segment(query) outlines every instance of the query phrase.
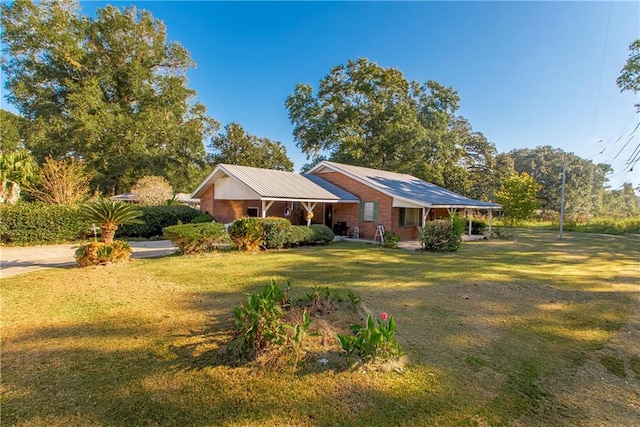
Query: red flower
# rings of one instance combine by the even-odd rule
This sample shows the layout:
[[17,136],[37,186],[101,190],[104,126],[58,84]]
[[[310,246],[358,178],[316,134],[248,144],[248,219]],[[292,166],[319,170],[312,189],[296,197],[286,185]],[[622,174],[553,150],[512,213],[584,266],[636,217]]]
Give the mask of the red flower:
[[380,312],[380,318],[384,321],[386,321],[387,320],[389,316],[386,312],[382,312],[381,314]]

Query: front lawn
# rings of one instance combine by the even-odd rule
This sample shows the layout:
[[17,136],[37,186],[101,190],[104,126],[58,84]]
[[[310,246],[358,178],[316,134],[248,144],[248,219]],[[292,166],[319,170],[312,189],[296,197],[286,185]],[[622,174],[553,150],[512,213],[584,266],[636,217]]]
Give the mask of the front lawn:
[[[236,252],[135,261],[116,266],[44,270],[0,281],[2,304],[2,425],[31,425],[322,426],[335,425],[636,425],[640,423],[640,242],[639,236],[600,236],[569,233],[559,242],[554,231],[520,230],[515,241],[482,241],[465,243],[457,254],[439,255],[378,248],[352,242],[254,254]],[[230,366],[217,356],[232,327],[232,307],[244,301],[248,292],[260,289],[273,278],[281,284],[290,279],[294,298],[320,285],[359,293],[365,308],[375,314],[384,311],[396,317],[399,338],[409,361],[403,369],[387,372],[313,363],[299,368]]]

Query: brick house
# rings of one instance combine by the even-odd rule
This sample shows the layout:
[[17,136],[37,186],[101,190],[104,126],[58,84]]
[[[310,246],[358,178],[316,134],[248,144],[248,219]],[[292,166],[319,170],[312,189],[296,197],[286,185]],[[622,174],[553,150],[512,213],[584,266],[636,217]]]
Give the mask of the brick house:
[[471,199],[409,175],[325,161],[314,166],[306,175],[288,172],[221,164],[199,185],[191,197],[201,199],[200,210],[212,215],[216,220],[227,223],[243,216],[273,216],[288,217],[293,224],[319,223],[327,225],[339,234],[349,234],[357,230],[360,237],[373,239],[377,226],[382,225],[386,231],[391,230],[399,234],[402,240],[415,240],[424,221],[447,217],[455,212],[467,211],[470,224],[472,210],[499,210],[501,205]]

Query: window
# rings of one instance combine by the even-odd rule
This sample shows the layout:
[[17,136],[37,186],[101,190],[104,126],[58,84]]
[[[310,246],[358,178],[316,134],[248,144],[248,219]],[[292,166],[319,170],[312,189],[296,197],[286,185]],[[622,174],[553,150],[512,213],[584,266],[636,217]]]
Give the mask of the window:
[[248,207],[246,211],[246,216],[249,217],[258,217],[259,209],[256,207]]
[[399,215],[399,226],[416,226],[420,224],[420,210],[422,209],[416,208],[400,208]]
[[364,205],[364,209],[363,220],[366,221],[374,221],[374,202],[365,202]]

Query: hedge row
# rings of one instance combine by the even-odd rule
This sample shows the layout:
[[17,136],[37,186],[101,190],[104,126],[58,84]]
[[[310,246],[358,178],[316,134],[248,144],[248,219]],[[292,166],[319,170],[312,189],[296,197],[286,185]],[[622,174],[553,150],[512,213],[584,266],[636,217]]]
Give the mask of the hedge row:
[[165,239],[171,240],[173,244],[180,248],[183,254],[198,253],[220,248],[229,243],[229,238],[223,223],[219,223],[209,222],[207,223],[200,223],[177,225],[166,227],[163,231],[163,235]]
[[228,231],[230,237],[238,248],[242,250],[251,251],[262,249],[279,249],[287,247],[325,243],[332,241],[335,237],[333,232],[327,227],[323,225],[315,224],[309,227],[303,226],[292,226],[288,219],[273,217],[263,218],[245,217],[233,222],[230,226]]
[[[116,237],[123,238],[131,237],[138,238],[149,238],[163,235],[163,228],[183,223],[184,224],[190,223],[194,220],[201,222],[204,218],[201,212],[190,207],[181,205],[174,206],[141,206],[140,209],[144,213],[139,219],[143,221],[143,224],[121,225],[116,232]],[[209,223],[212,217],[209,217]]]
[[56,244],[86,239],[92,234],[91,224],[78,219],[78,206],[51,205],[40,203],[19,203],[14,205],[0,205],[0,242],[4,244],[17,245]]

